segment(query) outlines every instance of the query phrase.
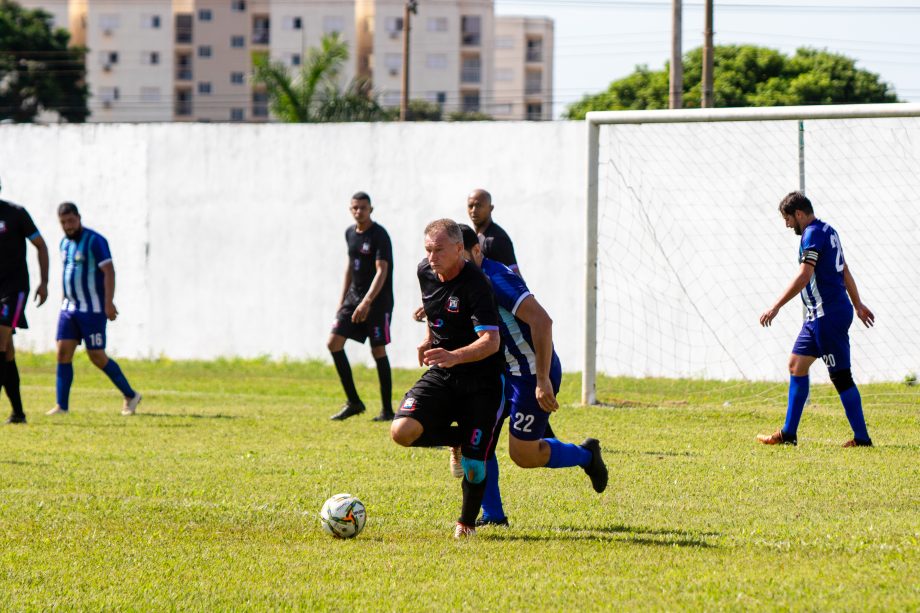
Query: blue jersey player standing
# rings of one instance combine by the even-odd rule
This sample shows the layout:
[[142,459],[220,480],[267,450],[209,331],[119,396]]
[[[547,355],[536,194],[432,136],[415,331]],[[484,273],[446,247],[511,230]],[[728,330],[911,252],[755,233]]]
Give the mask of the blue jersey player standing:
[[75,204],[66,201],[58,207],[59,220],[65,235],[60,244],[63,267],[63,300],[57,329],[57,404],[46,415],[69,414],[69,395],[73,377],[72,361],[77,345],[84,341],[90,361],[105,373],[125,397],[121,415],[134,415],[142,396],[132,389],[117,363],[106,355],[106,321],[114,321],[119,313],[114,305],[115,277],[113,261],[106,239],[98,233],[82,226],[80,214]]
[[874,324],[874,314],[861,301],[855,281],[846,263],[838,234],[830,225],[815,217],[812,204],[802,192],[792,192],[781,201],[779,208],[787,227],[802,237],[799,250],[800,272],[775,304],[760,316],[760,325],[769,326],[781,308],[797,294],[801,295],[806,311],[804,324],[793,348],[789,363],[790,383],[786,420],[784,426],[771,435],[757,435],[762,444],[797,444],[797,431],[809,390],[809,368],[820,357],[827,366],[832,381],[840,397],[854,435],[843,447],[872,446],[864,419],[860,395],[852,377],[848,331],[855,314],[868,328]]
[[[599,440],[590,437],[580,445],[562,442],[547,432],[549,416],[559,407],[556,397],[561,383],[561,365],[553,345],[551,318],[530,291],[522,278],[506,265],[484,257],[477,233],[470,227],[461,224],[464,241],[464,257],[477,265],[490,281],[499,311],[499,329],[504,350],[506,383],[506,401],[510,408],[510,425],[509,454],[513,462],[523,468],[565,468],[579,466],[587,473],[596,492],[603,492],[607,486],[608,472],[602,458]],[[483,500],[483,514],[476,525],[508,525],[502,505],[498,483],[498,463],[493,453],[487,461],[485,496]]]

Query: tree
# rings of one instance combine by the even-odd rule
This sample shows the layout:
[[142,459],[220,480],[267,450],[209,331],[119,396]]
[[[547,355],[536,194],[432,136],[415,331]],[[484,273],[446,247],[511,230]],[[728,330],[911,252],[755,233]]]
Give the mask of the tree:
[[84,122],[89,114],[87,106],[88,90],[85,81],[85,49],[68,47],[71,35],[64,29],[52,29],[52,15],[42,10],[28,10],[9,0],[0,0],[0,120],[11,120],[17,122],[31,122],[43,111],[55,111],[63,119],[70,122]]
[[[892,86],[880,81],[879,75],[856,67],[854,59],[819,49],[799,48],[792,58],[776,50],[750,45],[722,45],[714,48],[714,104],[718,107],[773,106],[898,102]],[[587,112],[598,110],[668,109],[669,66],[660,71],[650,71],[647,66],[638,66],[631,75],[611,83],[606,91],[585,97],[567,108],[565,116],[570,119],[582,119]],[[685,108],[699,108],[701,99],[702,48],[696,48],[684,56],[683,104]]]
[[254,81],[266,87],[272,111],[281,121],[293,123],[362,121],[374,121],[386,118],[386,114],[378,102],[367,80],[355,79],[344,90],[340,86],[340,70],[349,57],[347,43],[340,39],[337,32],[323,37],[319,48],[310,48],[305,62],[297,75],[293,75],[282,62],[272,61],[264,54],[254,54]]

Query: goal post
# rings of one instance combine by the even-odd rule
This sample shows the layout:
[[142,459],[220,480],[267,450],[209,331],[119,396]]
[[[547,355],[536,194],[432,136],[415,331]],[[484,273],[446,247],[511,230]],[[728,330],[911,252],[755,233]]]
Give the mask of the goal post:
[[[586,195],[584,353],[582,381],[582,403],[597,404],[597,372],[620,376],[770,380],[778,377],[750,356],[763,353],[781,364],[785,358],[774,354],[779,345],[760,348],[744,338],[750,330],[734,328],[723,332],[722,326],[741,311],[746,322],[752,306],[784,289],[772,278],[776,264],[761,263],[765,253],[778,253],[782,261],[791,261],[787,240],[767,238],[784,231],[774,209],[784,194],[807,185],[818,214],[840,229],[844,246],[861,255],[859,203],[880,191],[872,181],[882,183],[879,206],[892,204],[894,218],[911,226],[899,238],[917,236],[907,216],[920,207],[920,103],[594,112],[587,113],[588,170]],[[753,244],[755,253],[741,279],[729,264],[709,271],[703,262],[718,262],[718,247],[732,253],[739,244]],[[920,365],[916,352],[895,363],[884,364],[884,352],[874,352],[871,380],[892,380],[906,373],[894,369]],[[728,212],[727,228],[744,227],[736,242],[718,246],[721,215]],[[906,296],[865,295],[866,303],[883,306],[886,316],[902,313],[889,302]],[[603,302],[619,290],[635,293],[616,305]],[[609,350],[624,357],[599,355],[599,349],[611,342],[617,346]],[[655,286],[644,296],[639,294],[643,281]],[[792,264],[785,269],[786,284],[795,272]],[[635,310],[648,310],[641,318],[629,319]],[[867,270],[861,258],[855,261],[856,270]],[[727,285],[744,297],[736,301]],[[718,318],[708,317],[712,309],[722,312]],[[862,291],[864,277],[854,273]],[[622,317],[617,330],[606,329]],[[836,201],[845,202],[839,208],[828,210]],[[903,245],[906,254],[918,246]],[[646,339],[658,333],[660,341]]]

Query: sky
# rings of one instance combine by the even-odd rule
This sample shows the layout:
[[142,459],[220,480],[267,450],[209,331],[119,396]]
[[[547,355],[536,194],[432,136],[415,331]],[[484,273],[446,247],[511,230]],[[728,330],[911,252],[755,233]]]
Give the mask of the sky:
[[[920,0],[725,0],[714,0],[714,44],[754,44],[793,53],[797,47],[807,46],[844,54],[857,60],[857,67],[879,74],[882,81],[892,84],[900,100],[920,102]],[[602,91],[612,81],[630,74],[638,64],[646,64],[652,69],[662,69],[670,56],[671,0],[495,0],[496,13],[500,15],[544,15],[555,20],[554,116],[558,117],[568,104],[587,94]],[[702,44],[704,19],[702,0],[683,0],[683,53]]]

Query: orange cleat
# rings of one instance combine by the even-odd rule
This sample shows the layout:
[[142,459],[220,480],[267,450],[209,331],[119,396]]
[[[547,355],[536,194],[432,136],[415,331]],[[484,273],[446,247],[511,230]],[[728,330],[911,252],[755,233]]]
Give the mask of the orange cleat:
[[860,447],[869,447],[873,446],[871,439],[867,441],[859,440],[855,439],[851,439],[842,445],[843,448]]
[[757,435],[757,440],[761,443],[767,445],[790,445],[797,446],[797,438],[793,436],[787,438],[780,428],[779,430],[770,435],[761,434]]

